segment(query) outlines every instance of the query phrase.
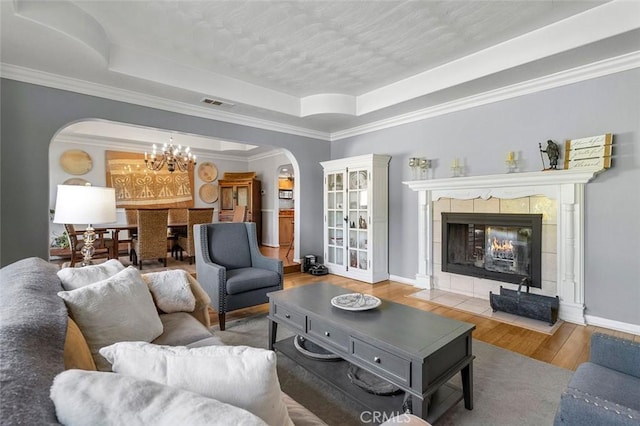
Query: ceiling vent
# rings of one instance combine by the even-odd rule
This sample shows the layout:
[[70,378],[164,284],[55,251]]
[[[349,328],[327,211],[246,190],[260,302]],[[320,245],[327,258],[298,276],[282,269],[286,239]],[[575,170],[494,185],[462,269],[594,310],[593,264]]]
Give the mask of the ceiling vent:
[[203,103],[218,107],[232,107],[235,105],[234,104],[227,102],[225,102],[218,100],[210,98],[204,98],[200,101],[203,102]]

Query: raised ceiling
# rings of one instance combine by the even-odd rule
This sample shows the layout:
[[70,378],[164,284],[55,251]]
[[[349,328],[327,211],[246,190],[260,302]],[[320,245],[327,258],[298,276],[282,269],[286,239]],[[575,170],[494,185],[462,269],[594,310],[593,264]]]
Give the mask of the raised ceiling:
[[[413,0],[361,1],[38,1],[0,1],[2,41],[2,76],[154,105],[169,100],[174,110],[329,139],[339,138],[393,119],[499,89],[620,57],[626,57],[640,50],[640,1],[417,1]],[[221,101],[222,105],[203,104],[203,98]],[[638,66],[637,56],[633,56],[632,66]]]

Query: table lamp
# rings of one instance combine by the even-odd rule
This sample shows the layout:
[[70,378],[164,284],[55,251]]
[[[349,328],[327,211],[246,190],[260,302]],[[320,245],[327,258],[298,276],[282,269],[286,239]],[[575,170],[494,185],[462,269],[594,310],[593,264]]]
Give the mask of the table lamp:
[[[90,265],[94,250],[95,233],[92,224],[99,223],[111,223],[116,222],[116,212],[115,189],[103,187],[68,185],[58,185],[54,219],[53,223],[68,224],[88,224],[84,234],[84,245],[81,251],[83,255],[82,266]],[[72,255],[75,248],[71,247]]]

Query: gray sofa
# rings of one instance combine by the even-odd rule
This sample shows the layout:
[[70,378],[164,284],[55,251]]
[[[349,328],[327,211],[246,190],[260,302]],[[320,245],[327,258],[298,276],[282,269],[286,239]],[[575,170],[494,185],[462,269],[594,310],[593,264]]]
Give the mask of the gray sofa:
[[601,425],[640,425],[640,343],[594,332],[591,338],[590,361],[580,365],[570,381],[566,390],[563,394],[555,419],[554,425],[574,425],[578,426]]
[[[29,258],[4,267],[0,273],[0,425],[39,425],[58,424],[53,403],[49,396],[51,384],[56,376],[67,368],[83,368],[76,365],[78,350],[69,350],[71,340],[78,340],[73,334],[66,306],[57,293],[63,289],[57,274],[58,267],[38,258]],[[202,321],[208,322],[208,318],[201,318],[201,309],[190,314],[180,312],[160,315],[165,332],[153,342],[168,345],[185,345],[191,348],[219,342]],[[325,425],[323,421],[284,394],[284,399],[292,419],[296,425]]]

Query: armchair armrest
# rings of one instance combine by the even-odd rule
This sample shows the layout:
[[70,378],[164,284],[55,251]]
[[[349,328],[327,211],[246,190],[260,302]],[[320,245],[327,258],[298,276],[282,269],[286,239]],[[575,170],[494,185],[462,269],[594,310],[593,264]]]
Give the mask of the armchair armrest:
[[590,357],[591,362],[632,376],[640,378],[640,343],[625,339],[599,333],[594,333],[591,338]]

